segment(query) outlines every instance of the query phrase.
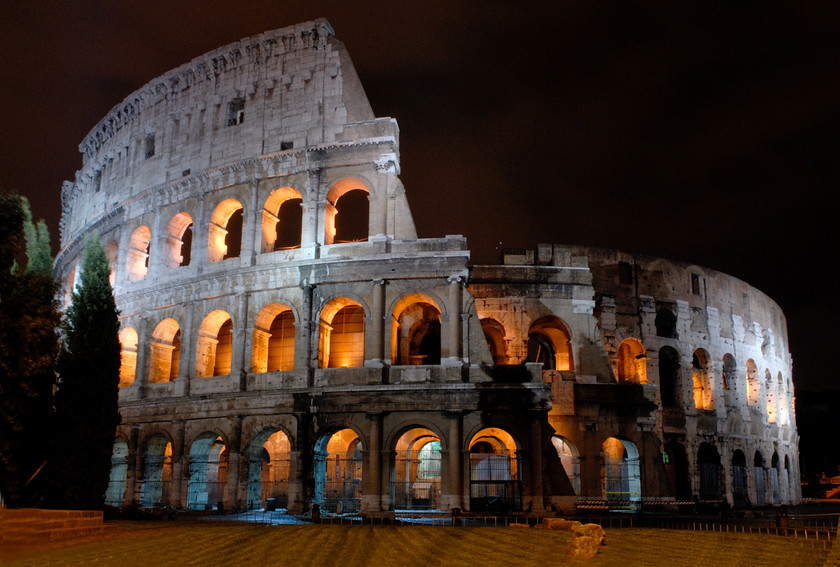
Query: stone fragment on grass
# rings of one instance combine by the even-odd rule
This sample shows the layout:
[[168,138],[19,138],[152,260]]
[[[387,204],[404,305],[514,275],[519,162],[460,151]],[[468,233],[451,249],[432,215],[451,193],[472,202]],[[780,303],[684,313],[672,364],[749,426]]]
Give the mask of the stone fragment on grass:
[[573,537],[569,549],[569,555],[585,559],[589,559],[597,556],[598,548],[603,544],[605,537],[605,533],[603,529],[600,525],[590,523],[583,525],[578,523],[578,525],[572,528]]
[[568,520],[561,518],[543,518],[543,528],[546,529],[568,531],[572,531],[575,525],[581,526],[581,523],[577,521]]

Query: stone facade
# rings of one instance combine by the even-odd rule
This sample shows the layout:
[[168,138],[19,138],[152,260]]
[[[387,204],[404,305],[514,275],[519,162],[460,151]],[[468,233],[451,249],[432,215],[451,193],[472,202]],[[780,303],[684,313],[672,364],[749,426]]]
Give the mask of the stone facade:
[[694,266],[575,246],[540,245],[537,250],[506,254],[500,266],[473,266],[464,237],[418,239],[399,174],[399,141],[396,120],[374,116],[345,49],[324,19],[250,37],[200,57],[148,83],[113,109],[82,142],[83,168],[62,188],[62,244],[55,268],[68,298],[78,276],[84,237],[97,231],[109,256],[122,327],[121,412],[108,503],[199,509],[278,507],[301,513],[316,504],[325,512],[388,514],[403,508],[544,513],[571,509],[579,499],[604,499],[617,507],[695,498],[739,506],[797,502],[800,496],[790,357],[783,314],[771,299],[735,278]]

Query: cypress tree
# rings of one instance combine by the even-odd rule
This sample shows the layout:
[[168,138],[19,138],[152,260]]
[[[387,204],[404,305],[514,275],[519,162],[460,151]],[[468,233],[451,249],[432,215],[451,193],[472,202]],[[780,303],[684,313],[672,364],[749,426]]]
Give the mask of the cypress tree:
[[[58,348],[57,328],[60,318],[55,296],[57,287],[52,277],[48,234],[45,223],[37,229],[32,223],[27,201],[15,195],[0,194],[0,492],[9,506],[36,506],[43,500],[45,488],[43,469],[49,446],[49,422],[55,378],[54,363]],[[13,267],[24,237],[29,261],[25,272]]]
[[96,234],[85,241],[81,284],[72,296],[72,303],[66,314],[63,340],[57,363],[59,376],[57,392],[53,454],[49,467],[52,505],[76,509],[99,509],[103,507],[110,471],[112,450],[117,426],[120,421],[118,406],[118,393],[120,354],[118,314],[109,280],[109,267],[105,252]]

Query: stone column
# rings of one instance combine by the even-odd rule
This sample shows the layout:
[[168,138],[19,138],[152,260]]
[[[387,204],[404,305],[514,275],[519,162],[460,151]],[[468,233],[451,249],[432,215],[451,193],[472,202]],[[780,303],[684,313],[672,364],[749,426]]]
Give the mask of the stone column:
[[462,462],[464,457],[462,450],[462,423],[463,417],[461,412],[452,412],[447,414],[449,425],[446,444],[447,450],[446,460],[447,472],[441,496],[441,506],[444,510],[455,508],[463,508],[463,501],[462,496],[465,484]]
[[137,503],[138,478],[141,476],[138,471],[140,450],[139,445],[139,429],[136,425],[130,429],[129,436],[129,452],[126,458],[127,467],[126,476],[126,489],[124,497],[124,504],[129,505],[133,505]]
[[226,510],[236,510],[240,509],[241,496],[240,493],[240,461],[242,426],[242,415],[237,415],[233,420],[229,442],[229,450],[227,470],[227,475],[223,499]]
[[385,288],[387,281],[383,279],[372,279],[373,291],[373,295],[370,336],[370,350],[368,353],[369,359],[365,361],[365,366],[372,367],[382,367],[385,363],[384,347],[385,341]]
[[459,366],[461,362],[461,319],[463,286],[464,278],[458,275],[452,275],[447,280],[449,283],[449,307],[447,318],[448,333],[446,335],[446,344],[441,353],[446,357],[440,362],[445,366]]
[[530,427],[530,458],[528,459],[530,484],[530,506],[526,507],[526,511],[537,512],[544,511],[542,472],[543,472],[542,433],[541,425],[538,414],[535,412],[529,415]]
[[249,356],[247,345],[251,343],[248,339],[248,317],[250,298],[250,292],[239,294],[233,319],[233,340],[231,358],[231,376],[239,379],[239,390],[243,392],[246,388],[246,379],[249,369],[247,363]]
[[376,172],[374,192],[371,201],[369,228],[369,236],[377,236],[394,235],[393,231],[389,234],[388,230],[389,226],[388,220],[390,200],[396,172],[396,156],[392,154],[383,154],[373,163]]
[[178,420],[175,424],[172,447],[172,462],[170,494],[170,505],[176,508],[183,508],[185,504],[183,500],[184,472],[185,473],[184,467],[185,463],[188,459],[184,454],[184,446],[185,422]]
[[382,465],[381,461],[382,451],[382,413],[369,413],[367,415],[369,426],[369,447],[367,447],[368,463],[367,470],[363,470],[363,477],[362,512],[379,512],[382,508]]
[[262,212],[258,205],[258,197],[259,195],[257,179],[252,179],[248,181],[250,197],[247,207],[251,210],[247,214],[243,214],[243,221],[240,258],[243,266],[251,266],[255,264],[256,260],[256,254],[260,252],[259,243],[261,240],[261,228]]

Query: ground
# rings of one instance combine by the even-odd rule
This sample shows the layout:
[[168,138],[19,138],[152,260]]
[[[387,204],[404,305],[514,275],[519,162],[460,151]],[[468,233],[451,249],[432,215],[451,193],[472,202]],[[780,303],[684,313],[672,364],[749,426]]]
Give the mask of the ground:
[[7,567],[46,566],[116,565],[121,567],[159,565],[188,566],[197,565],[373,565],[377,566],[398,565],[447,566],[508,565],[545,567],[547,563],[575,565],[608,566],[665,565],[669,567],[703,565],[775,565],[782,557],[786,566],[823,565],[827,552],[806,541],[776,536],[650,529],[607,529],[606,542],[594,560],[570,560],[565,554],[571,538],[571,533],[530,528],[480,528],[413,526],[289,525],[229,524],[141,522],[108,522],[112,527],[104,537],[24,552],[6,561]]

